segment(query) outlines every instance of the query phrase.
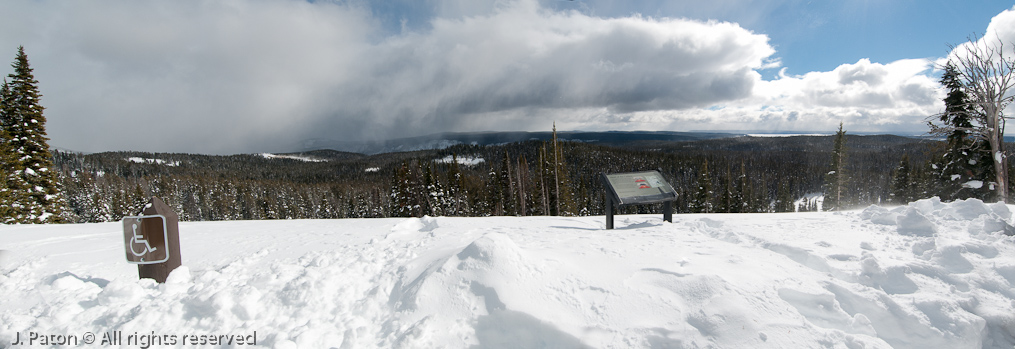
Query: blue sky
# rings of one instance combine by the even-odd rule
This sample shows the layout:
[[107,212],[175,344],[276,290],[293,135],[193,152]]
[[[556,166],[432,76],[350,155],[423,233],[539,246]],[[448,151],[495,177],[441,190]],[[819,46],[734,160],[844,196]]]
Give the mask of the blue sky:
[[1015,11],[1010,1],[878,1],[716,0],[704,2],[671,1],[545,0],[306,1],[292,0],[129,0],[51,1],[12,0],[0,2],[0,12],[10,14],[0,24],[0,49],[7,46],[12,61],[18,45],[24,45],[41,86],[52,146],[81,151],[133,150],[211,153],[234,153],[293,150],[309,139],[352,141],[407,137],[441,132],[548,130],[554,121],[563,130],[703,130],[832,131],[842,121],[848,131],[914,134],[926,131],[925,118],[943,109],[935,65],[949,54],[949,44],[961,44],[974,33],[1015,43]]
[[782,59],[790,74],[800,74],[813,71],[829,71],[844,63],[853,63],[863,58],[885,63],[908,58],[927,58],[940,57],[948,53],[948,44],[962,43],[973,33],[983,34],[986,23],[1000,12],[1012,8],[1012,3],[1007,1],[902,1],[815,1],[810,4],[803,4],[764,21],[751,29],[768,34]]

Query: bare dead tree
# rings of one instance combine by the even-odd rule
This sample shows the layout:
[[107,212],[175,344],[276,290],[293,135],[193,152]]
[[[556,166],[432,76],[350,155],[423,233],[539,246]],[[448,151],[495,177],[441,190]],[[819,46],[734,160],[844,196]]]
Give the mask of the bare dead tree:
[[[1005,50],[1010,50],[999,37],[994,43],[974,35],[963,45],[951,47],[954,55],[949,59],[958,69],[963,88],[967,96],[969,106],[974,110],[973,117],[974,125],[962,131],[968,131],[972,138],[985,141],[989,144],[995,172],[994,184],[998,201],[1007,202],[1008,196],[1007,155],[1004,149],[1004,132],[1008,117],[1004,116],[1003,111],[1013,100],[1012,90],[1015,89],[1015,55]],[[949,133],[959,128],[952,126],[936,126],[931,123],[931,132],[938,134]]]

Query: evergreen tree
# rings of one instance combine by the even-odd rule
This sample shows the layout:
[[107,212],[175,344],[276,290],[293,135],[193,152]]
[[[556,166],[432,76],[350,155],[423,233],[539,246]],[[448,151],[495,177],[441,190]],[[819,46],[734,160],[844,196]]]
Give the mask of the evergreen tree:
[[791,192],[787,181],[781,181],[778,186],[777,195],[774,208],[775,212],[794,212],[795,210]]
[[10,163],[5,162],[4,166],[12,166],[20,173],[27,191],[27,195],[18,195],[19,202],[15,202],[10,208],[18,212],[13,216],[22,217],[17,220],[23,223],[41,223],[58,221],[65,203],[61,194],[46,135],[44,109],[39,102],[41,95],[23,47],[19,47],[15,60],[12,64],[15,72],[8,75],[9,81],[5,82],[0,97],[3,101],[0,108],[0,122],[7,134],[8,150],[17,159]]
[[735,211],[739,213],[750,213],[755,212],[754,201],[751,185],[746,173],[746,166],[744,160],[741,163],[741,172],[737,179],[737,186],[733,195],[733,201],[736,207]]
[[500,200],[502,203],[504,215],[513,216],[519,214],[516,208],[518,201],[516,193],[517,193],[515,183],[516,179],[512,171],[512,163],[510,154],[505,151],[502,159],[502,163],[499,174]]
[[448,211],[448,215],[457,216],[468,216],[470,212],[469,201],[467,197],[468,195],[465,184],[465,180],[456,154],[452,154],[452,161],[447,172],[446,199],[449,206]]
[[414,216],[413,202],[412,182],[410,178],[411,173],[408,164],[403,162],[401,166],[395,170],[392,182],[390,197],[390,214],[395,217],[409,217]]
[[713,188],[708,166],[708,160],[705,159],[699,172],[694,196],[689,208],[692,213],[714,213]]
[[500,173],[491,165],[488,172],[487,170],[484,192],[482,193],[485,198],[484,202],[481,207],[483,211],[482,216],[499,216],[504,215],[504,209],[503,192],[504,188],[500,179]]
[[992,43],[974,36],[969,39],[969,45],[960,46],[963,53],[953,56],[969,104],[975,112],[976,126],[971,131],[977,139],[983,141],[990,150],[988,156],[980,158],[989,161],[993,168],[991,181],[986,186],[993,191],[992,197],[1001,202],[1007,202],[1009,181],[1008,174],[1008,152],[1004,138],[1007,118],[1004,114],[1005,109],[1015,100],[1015,96],[1012,92],[1015,88],[1015,56],[1011,55],[1011,50],[999,37]]
[[972,137],[971,132],[974,126],[973,121],[977,112],[971,107],[961,81],[961,76],[955,65],[950,62],[945,66],[940,82],[948,91],[944,100],[946,110],[937,116],[944,127],[939,129],[946,134],[945,149],[932,166],[938,183],[935,194],[946,200],[973,198],[987,199],[991,194],[989,187],[974,188],[966,184],[971,181],[990,182],[994,177],[994,169],[990,155],[990,146],[986,141]]
[[517,186],[516,191],[519,204],[518,205],[516,210],[518,215],[525,216],[529,216],[529,209],[536,206],[532,201],[533,197],[530,192],[530,188],[535,188],[536,186],[529,184],[529,177],[530,171],[525,157],[522,154],[517,161],[517,166],[515,171],[517,178],[515,182]]
[[833,148],[832,159],[829,172],[825,175],[824,194],[822,209],[826,211],[841,210],[846,208],[850,205],[848,199],[849,195],[847,187],[849,180],[848,174],[846,171],[846,158],[847,160],[846,137],[842,122],[840,124],[839,129],[835,135]]
[[[910,179],[913,183],[912,191],[913,189],[913,201],[934,196],[939,196],[938,191],[940,183],[934,175],[930,161],[928,160],[916,166],[912,166],[912,169]],[[989,197],[992,193],[984,191],[980,191]]]
[[541,215],[552,215],[551,209],[550,194],[552,190],[548,188],[548,184],[552,185],[553,182],[551,166],[552,167],[547,156],[546,144],[543,143],[539,151],[537,162],[538,166],[537,169],[538,191],[536,192],[537,202],[540,208],[539,213],[534,213]]
[[428,212],[427,215],[434,217],[441,216],[445,216],[451,207],[445,187],[443,182],[435,172],[434,163],[430,161],[423,171],[423,181],[425,188],[426,207],[429,209],[423,212]]
[[555,215],[577,215],[577,209],[569,174],[567,169],[566,162],[563,152],[563,148],[558,140],[556,129],[554,122],[553,131],[553,169],[555,186],[554,187]]
[[892,191],[890,195],[891,202],[899,204],[903,204],[908,203],[914,200],[916,183],[911,177],[912,171],[909,160],[908,154],[904,154],[900,161],[899,166],[895,169],[892,184]]
[[[28,190],[27,185],[21,175],[22,169],[12,145],[9,134],[4,129],[0,129],[0,223],[15,223],[22,222],[24,218],[24,211],[22,206],[29,200],[27,196]],[[4,87],[6,90],[6,83]]]
[[736,196],[735,189],[733,182],[733,176],[729,166],[727,163],[726,173],[723,179],[724,183],[718,207],[716,212],[729,213],[738,213],[740,203],[734,201]]

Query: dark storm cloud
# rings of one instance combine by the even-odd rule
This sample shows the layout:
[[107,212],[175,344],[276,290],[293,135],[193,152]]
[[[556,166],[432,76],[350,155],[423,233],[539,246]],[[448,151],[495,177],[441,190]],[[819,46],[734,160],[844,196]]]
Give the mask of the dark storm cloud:
[[[562,13],[548,11],[531,2],[521,1],[484,15],[453,19],[435,19],[431,31],[392,38],[369,49],[358,63],[356,83],[336,86],[332,94],[341,108],[334,111],[335,118],[322,120],[320,130],[337,130],[336,123],[351,114],[368,115],[376,121],[377,129],[367,133],[380,133],[398,125],[409,126],[415,132],[435,132],[458,129],[465,124],[498,124],[509,118],[517,122],[540,121],[548,113],[581,108],[602,108],[617,113],[657,110],[681,110],[747,97],[759,75],[755,72],[773,52],[764,35],[757,35],[731,23],[709,23],[686,20],[633,17],[610,19],[592,17],[574,12]],[[557,116],[566,118],[566,112]]]

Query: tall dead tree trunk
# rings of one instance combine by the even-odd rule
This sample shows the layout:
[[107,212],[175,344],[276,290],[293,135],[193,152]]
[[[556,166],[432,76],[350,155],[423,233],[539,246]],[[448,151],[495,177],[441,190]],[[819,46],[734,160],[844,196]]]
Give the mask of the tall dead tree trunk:
[[1015,53],[1011,52],[1012,47],[1006,47],[999,37],[995,42],[990,42],[985,38],[972,36],[967,43],[953,48],[952,60],[957,63],[963,85],[971,107],[977,112],[975,116],[978,125],[974,126],[971,131],[974,137],[984,140],[989,144],[994,165],[995,179],[994,184],[998,201],[1007,202],[1008,196],[1007,156],[1004,146],[1004,133],[1007,119],[1002,112],[1013,100],[1012,90],[1015,85]]

